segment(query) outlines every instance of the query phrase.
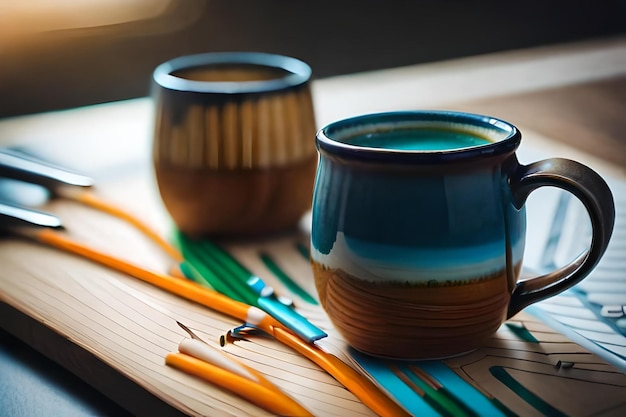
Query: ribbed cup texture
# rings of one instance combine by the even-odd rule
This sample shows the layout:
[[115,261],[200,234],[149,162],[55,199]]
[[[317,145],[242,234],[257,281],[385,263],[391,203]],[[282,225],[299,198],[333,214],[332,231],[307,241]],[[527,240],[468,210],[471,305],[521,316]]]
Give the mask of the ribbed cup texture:
[[155,163],[188,168],[207,168],[211,170],[234,170],[285,166],[305,160],[315,154],[314,136],[316,129],[311,92],[308,84],[300,87],[260,94],[250,94],[225,97],[223,101],[214,100],[205,104],[192,102],[174,112],[164,111],[163,102],[157,100],[153,154]]
[[[316,286],[322,304],[337,329],[352,347],[369,354],[397,359],[433,359],[457,355],[479,347],[484,340],[495,333],[505,318],[510,296],[505,272],[478,279],[469,279],[464,282],[426,283],[422,285],[413,285],[401,282],[370,282],[350,275],[339,269],[331,269],[313,261],[313,269]],[[516,265],[514,270],[519,271],[521,265]]]

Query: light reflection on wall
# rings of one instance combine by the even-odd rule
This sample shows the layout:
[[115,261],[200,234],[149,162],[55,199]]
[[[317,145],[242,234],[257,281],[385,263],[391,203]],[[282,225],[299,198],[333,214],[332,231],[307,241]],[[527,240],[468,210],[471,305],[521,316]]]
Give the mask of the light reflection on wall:
[[80,1],[68,0],[30,0],[18,2],[3,2],[0,6],[0,31],[14,36],[18,35],[67,29],[95,27],[124,23],[153,18],[163,13],[172,1],[168,0],[84,0]]

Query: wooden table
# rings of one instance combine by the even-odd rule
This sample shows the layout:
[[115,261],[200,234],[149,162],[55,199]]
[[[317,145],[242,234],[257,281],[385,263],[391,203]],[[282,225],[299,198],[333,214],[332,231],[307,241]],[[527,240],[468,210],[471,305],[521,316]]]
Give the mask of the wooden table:
[[[403,109],[437,108],[458,109],[501,117],[517,125],[525,135],[523,146],[538,148],[547,153],[578,159],[603,173],[626,179],[626,38],[622,37],[497,54],[317,80],[313,84],[318,125],[347,116],[369,112]],[[101,185],[104,195],[146,213],[146,219],[165,233],[169,224],[154,186],[149,159],[152,105],[148,98],[4,120],[0,121],[0,145],[28,146],[72,167],[92,174]],[[42,316],[39,307],[28,303],[31,298],[5,288],[0,290],[0,326],[75,373],[133,413],[157,413],[161,415],[200,412],[192,406],[183,406],[174,398],[163,396],[157,387],[145,385],[141,378],[130,378],[114,359],[109,358],[82,333],[60,319]],[[0,254],[9,250],[17,251],[29,248],[5,243],[0,248]],[[45,252],[41,259],[53,260],[58,255]],[[163,333],[171,332],[170,340],[177,340],[171,325]],[[149,296],[161,297],[152,290],[146,290]],[[85,265],[70,264],[82,271]],[[133,292],[144,288],[131,285]],[[201,314],[192,307],[193,314]]]

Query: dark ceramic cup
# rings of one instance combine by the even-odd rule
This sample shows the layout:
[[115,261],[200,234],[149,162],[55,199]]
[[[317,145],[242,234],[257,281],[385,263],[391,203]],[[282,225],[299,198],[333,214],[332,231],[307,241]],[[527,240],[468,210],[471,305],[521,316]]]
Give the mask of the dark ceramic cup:
[[156,177],[162,200],[179,229],[192,236],[217,235],[251,235],[274,232],[295,226],[310,207],[317,155],[312,137],[316,129],[310,86],[311,70],[307,64],[295,58],[271,54],[250,52],[225,52],[185,56],[163,63],[155,69],[153,76],[153,96],[155,103],[153,158]]
[[[604,253],[613,229],[614,209],[613,197],[604,180],[589,168],[571,160],[551,159],[522,166],[514,154],[521,141],[521,132],[511,124],[491,117],[455,112],[414,111],[365,115],[332,123],[318,132],[317,143],[320,159],[313,200],[311,254],[316,286],[323,306],[336,327],[350,345],[367,354],[404,359],[427,359],[447,357],[473,350],[494,333],[504,321],[532,303],[559,293],[580,281],[590,272]],[[569,265],[543,276],[520,280],[525,241],[526,219],[524,205],[528,195],[541,186],[554,186],[567,190],[579,198],[588,210],[593,228],[592,242],[588,251]]]

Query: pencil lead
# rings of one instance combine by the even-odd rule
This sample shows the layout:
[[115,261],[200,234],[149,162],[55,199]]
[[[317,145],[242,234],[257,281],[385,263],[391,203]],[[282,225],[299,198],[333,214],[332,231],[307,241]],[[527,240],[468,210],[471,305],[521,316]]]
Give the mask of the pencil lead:
[[196,335],[190,328],[178,321],[175,322],[184,330],[184,331],[188,333],[191,338],[202,342],[205,343],[206,343],[203,339]]

